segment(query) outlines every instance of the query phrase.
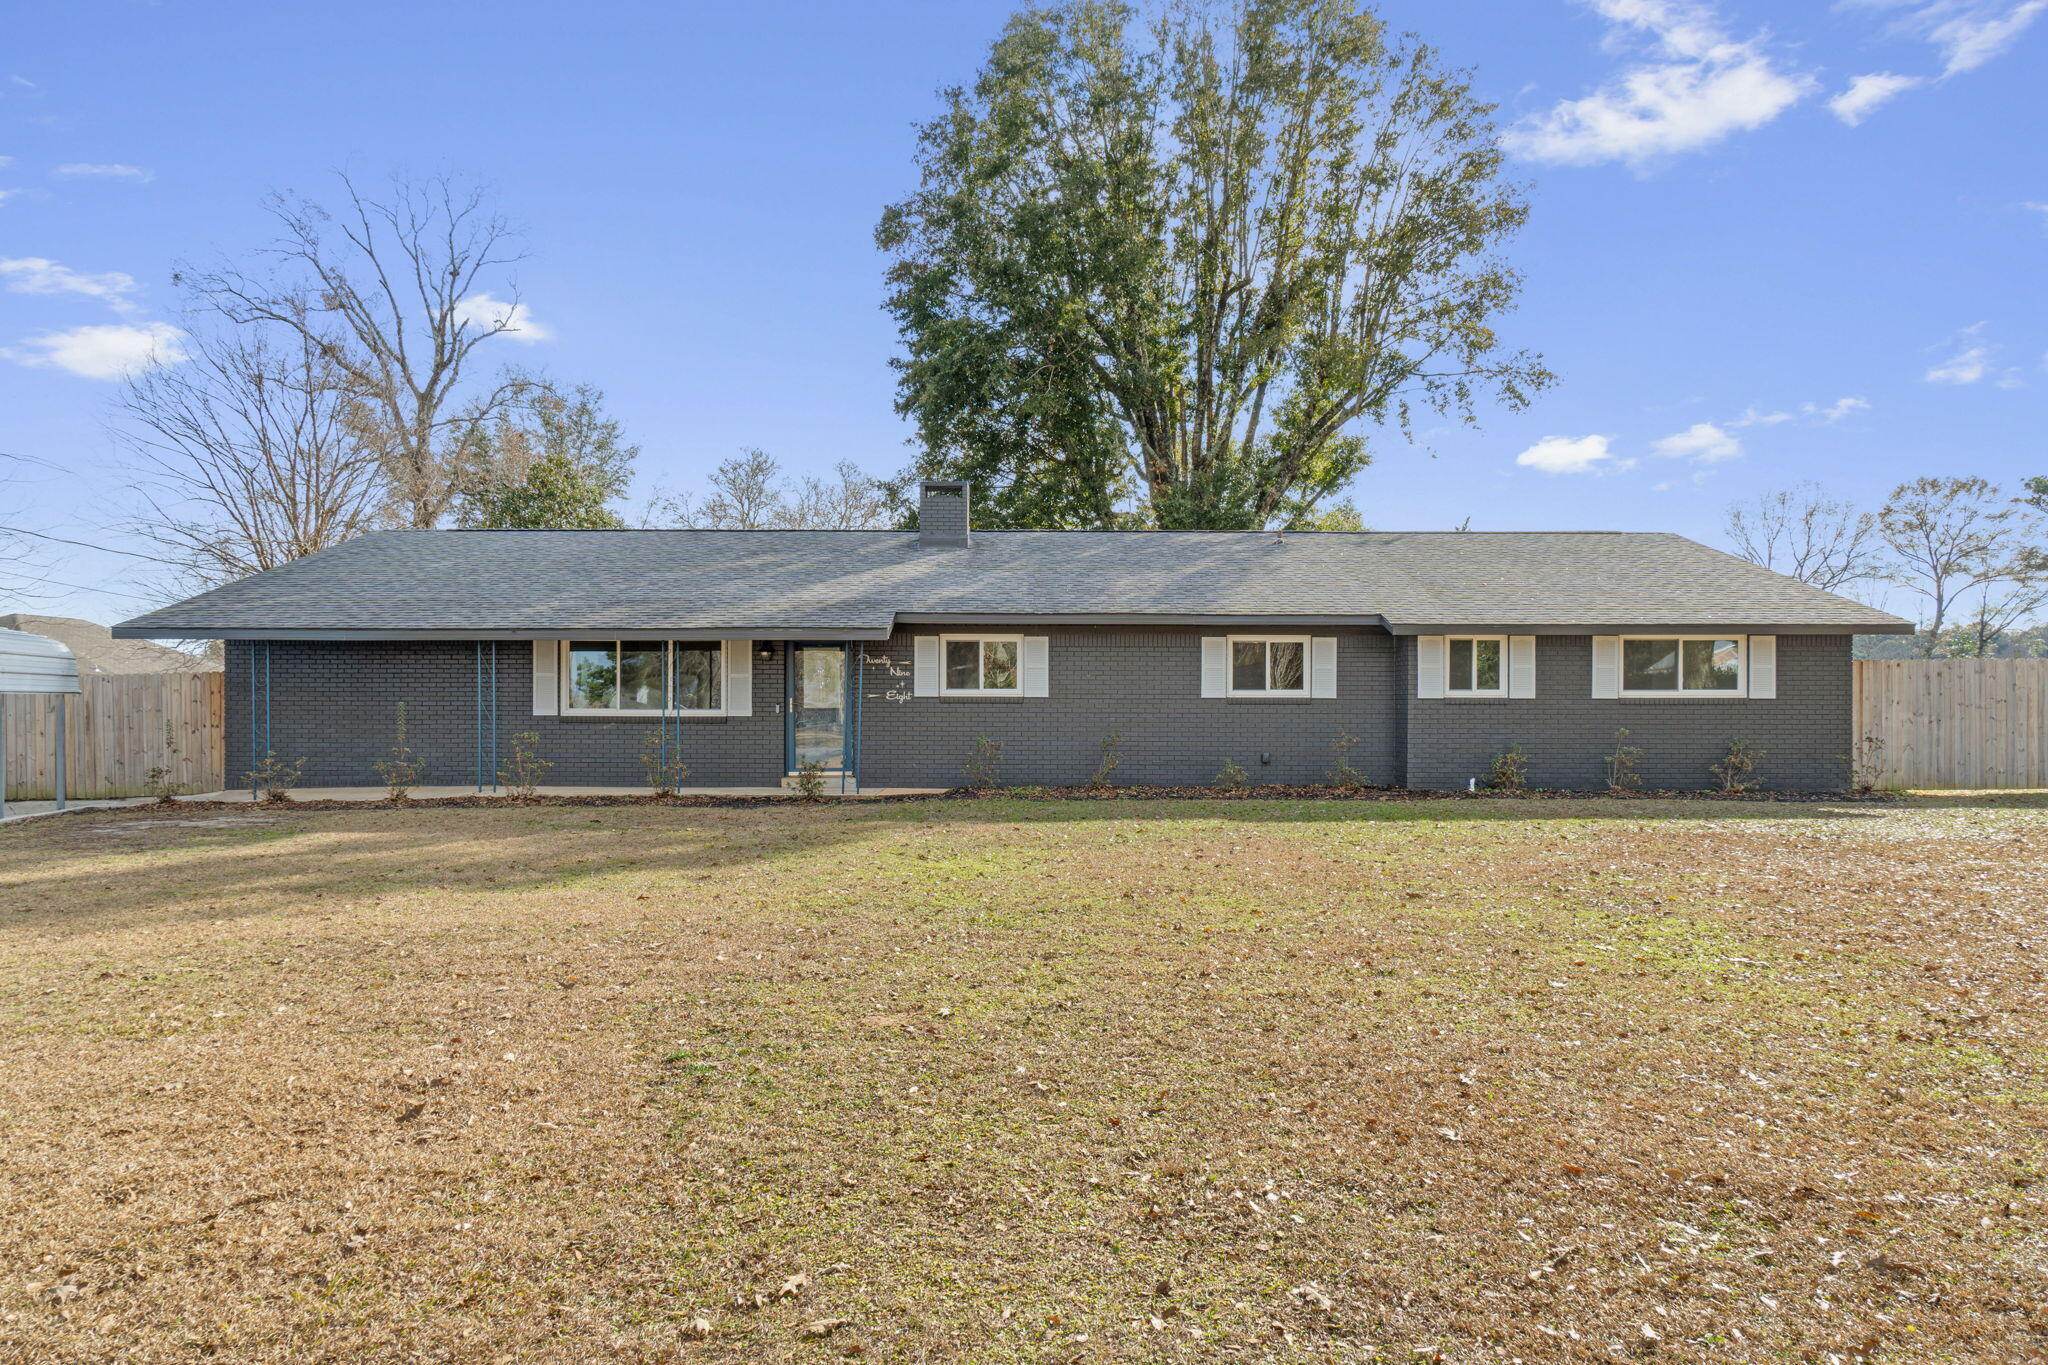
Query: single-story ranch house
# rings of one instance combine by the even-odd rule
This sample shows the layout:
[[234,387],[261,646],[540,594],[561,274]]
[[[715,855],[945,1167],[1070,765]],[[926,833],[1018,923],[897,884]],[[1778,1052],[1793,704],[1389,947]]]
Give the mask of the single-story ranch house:
[[1662,533],[1490,533],[1048,532],[971,530],[965,484],[924,484],[917,531],[394,531],[372,534],[122,623],[117,637],[226,641],[229,763],[305,759],[305,785],[373,785],[402,701],[428,784],[491,784],[519,732],[536,732],[550,785],[639,785],[646,740],[681,754],[692,786],[776,786],[807,761],[872,788],[957,786],[979,737],[1002,742],[1005,783],[1066,784],[1087,780],[1107,734],[1121,736],[1120,783],[1205,784],[1233,761],[1256,783],[1325,781],[1340,735],[1356,737],[1348,761],[1374,784],[1464,790],[1510,744],[1524,748],[1532,786],[1597,789],[1623,728],[1647,787],[1696,788],[1736,739],[1761,752],[1759,783],[1784,790],[1841,788],[1851,747],[1852,635],[1911,631],[1910,623],[1687,540]]

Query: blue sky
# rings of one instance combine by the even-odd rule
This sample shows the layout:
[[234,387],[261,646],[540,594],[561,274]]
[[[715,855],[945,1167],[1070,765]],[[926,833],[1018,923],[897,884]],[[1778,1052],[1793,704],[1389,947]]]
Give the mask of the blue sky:
[[[175,325],[174,264],[243,256],[269,236],[258,200],[273,187],[331,193],[331,171],[453,170],[486,179],[529,237],[517,284],[545,338],[500,342],[504,360],[601,386],[643,451],[642,484],[682,489],[742,445],[761,445],[798,471],[850,458],[879,473],[902,464],[908,432],[894,412],[875,218],[912,185],[912,125],[934,112],[938,87],[969,78],[1013,5],[966,0],[748,5],[359,2],[346,6],[74,0],[15,9],[0,62],[0,446],[64,471],[0,491],[26,525],[107,548],[56,552],[39,610],[113,621],[151,600],[116,526],[130,499],[108,413],[118,367],[144,337]],[[1387,431],[1354,494],[1370,525],[1392,529],[1664,528],[1717,543],[1728,502],[1807,478],[1869,505],[1901,478],[1970,472],[2009,482],[2048,468],[2048,0],[1723,0],[1386,0],[1382,13],[1437,45],[1498,103],[1535,215],[1511,253],[1529,283],[1507,338],[1542,351],[1562,382],[1525,413],[1486,412],[1481,430],[1424,428],[1413,446]]]

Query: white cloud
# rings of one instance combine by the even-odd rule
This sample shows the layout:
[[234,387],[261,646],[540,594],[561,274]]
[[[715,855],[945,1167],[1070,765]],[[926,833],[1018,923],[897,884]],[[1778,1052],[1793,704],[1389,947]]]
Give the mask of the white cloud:
[[1893,27],[1926,40],[1940,51],[1945,61],[1945,77],[1974,69],[2006,51],[2034,22],[2048,12],[2048,0],[1845,0],[1845,6],[1902,11]]
[[1921,78],[1885,72],[1855,76],[1846,89],[1828,101],[1829,108],[1840,120],[1851,126],[1857,126],[1881,105],[1907,90],[1925,83]]
[[1741,417],[1725,423],[1725,427],[1738,428],[1754,426],[1773,426],[1805,418],[1817,424],[1831,424],[1870,407],[1869,402],[1862,397],[1842,397],[1825,406],[1814,402],[1803,402],[1797,409],[1766,411],[1753,407],[1746,410]]
[[154,172],[142,167],[123,164],[67,163],[56,166],[52,173],[58,177],[75,178],[127,179],[145,183],[154,179]]
[[118,380],[156,364],[174,364],[187,358],[180,344],[184,334],[169,324],[158,322],[137,325],[123,324],[89,325],[27,339],[18,348],[0,349],[0,355],[27,366],[55,366],[81,377],[99,380]]
[[22,258],[0,258],[0,277],[10,292],[39,295],[74,294],[100,300],[120,313],[132,312],[135,306],[125,297],[137,291],[137,281],[125,272],[114,271],[92,274],[72,270],[46,258]]
[[1740,457],[1743,452],[1740,441],[1717,424],[1702,422],[1693,425],[1685,431],[1658,440],[1653,448],[1659,455],[1668,458],[1692,458],[1709,464]]
[[1811,91],[1813,80],[1802,73],[1781,71],[1758,37],[1739,42],[1726,33],[1711,7],[1691,0],[1582,0],[1617,26],[1611,38],[1618,40],[1638,31],[1652,38],[1655,55],[1622,72],[1591,95],[1558,103],[1547,113],[1508,130],[1502,139],[1510,151],[1534,160],[1574,164],[1621,161],[1636,165],[1665,156],[1705,147],[1732,134],[1764,126]]
[[1947,360],[1929,368],[1923,378],[1928,382],[1956,385],[1969,385],[1981,381],[1988,374],[1991,351],[1988,346],[1979,345],[1965,348]]
[[2039,214],[2043,216],[2044,225],[2048,225],[2048,202],[2038,202],[2028,201],[2021,204],[2022,208]]
[[1602,434],[1577,438],[1554,436],[1544,438],[1517,456],[1516,463],[1551,475],[1613,472],[1633,468],[1635,460],[1621,460],[1608,464],[1613,457],[1609,438]]
[[490,292],[484,292],[465,297],[456,304],[455,315],[459,322],[479,328],[487,328],[503,324],[507,328],[502,334],[514,340],[530,344],[554,339],[552,330],[534,320],[527,305],[496,300]]
[[2003,53],[2037,19],[2048,10],[2048,0],[2027,0],[2018,4],[2002,3],[1928,6],[1924,12],[1959,10],[1935,24],[1927,36],[1945,53],[1947,75],[1968,71]]

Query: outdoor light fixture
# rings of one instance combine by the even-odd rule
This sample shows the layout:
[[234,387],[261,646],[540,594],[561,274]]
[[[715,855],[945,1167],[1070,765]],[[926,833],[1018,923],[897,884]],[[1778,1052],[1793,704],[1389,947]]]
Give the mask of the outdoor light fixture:
[[774,642],[765,640],[757,642],[756,659],[763,661],[773,660],[774,655]]

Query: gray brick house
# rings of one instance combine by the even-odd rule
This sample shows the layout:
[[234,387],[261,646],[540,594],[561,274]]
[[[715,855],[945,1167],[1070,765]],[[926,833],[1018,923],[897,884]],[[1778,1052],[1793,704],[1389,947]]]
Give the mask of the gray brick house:
[[918,531],[393,531],[373,534],[120,624],[117,637],[225,640],[230,771],[269,753],[305,760],[306,785],[371,785],[402,700],[431,784],[491,784],[517,732],[536,732],[556,785],[638,785],[644,743],[681,754],[694,786],[774,786],[806,760],[870,786],[955,786],[978,736],[1005,744],[1004,781],[1051,785],[1084,781],[1108,732],[1121,734],[1124,783],[1202,783],[1235,760],[1255,783],[1322,781],[1339,735],[1355,736],[1350,762],[1376,784],[1462,790],[1508,744],[1526,749],[1535,786],[1597,788],[1618,730],[1627,728],[1649,787],[1693,788],[1735,739],[1762,750],[1761,783],[1784,790],[1840,788],[1851,746],[1851,635],[1910,631],[1908,622],[1672,535],[1649,533],[1016,532],[971,530],[965,485],[925,484]]

